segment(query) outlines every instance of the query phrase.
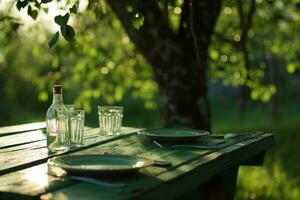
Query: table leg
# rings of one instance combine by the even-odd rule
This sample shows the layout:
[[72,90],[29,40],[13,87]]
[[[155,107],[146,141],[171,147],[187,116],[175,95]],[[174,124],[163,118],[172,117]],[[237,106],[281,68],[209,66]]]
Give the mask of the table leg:
[[222,200],[233,200],[234,198],[236,187],[236,183],[238,172],[238,166],[236,166],[226,170],[200,186],[200,199],[203,200],[217,200],[215,199]]
[[241,164],[241,165],[254,166],[262,166],[264,161],[265,153],[266,152],[263,152],[246,161],[242,163]]

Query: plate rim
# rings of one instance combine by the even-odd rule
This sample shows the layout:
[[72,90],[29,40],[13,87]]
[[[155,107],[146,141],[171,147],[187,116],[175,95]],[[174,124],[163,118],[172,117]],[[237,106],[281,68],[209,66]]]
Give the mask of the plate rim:
[[[84,171],[95,172],[100,171],[104,172],[111,171],[113,172],[114,171],[118,172],[132,170],[132,171],[136,170],[150,166],[154,164],[154,161],[153,161],[149,159],[131,155],[115,154],[86,154],[84,155],[70,155],[56,156],[52,158],[48,159],[47,163],[48,165],[61,168],[67,171],[69,170],[78,171]],[[141,166],[129,167],[130,166],[123,168],[101,168],[95,169],[97,168],[83,168],[70,165],[66,164],[61,164],[55,163],[56,158],[57,159],[61,159],[63,157],[81,157],[84,156],[101,156],[99,157],[106,156],[116,156],[121,157],[134,158],[138,160],[142,160],[146,162]]]
[[[180,128],[157,128],[153,129],[145,129],[138,132],[138,134],[146,136],[154,137],[169,138],[183,138],[181,139],[188,138],[193,138],[205,136],[210,134],[210,132],[205,130],[200,129],[196,129]],[[204,133],[197,135],[182,135],[176,136],[164,135],[160,135],[150,134],[152,133],[146,131],[150,131],[167,130],[173,130],[171,129],[176,130],[180,130],[191,131],[198,132],[200,131]]]

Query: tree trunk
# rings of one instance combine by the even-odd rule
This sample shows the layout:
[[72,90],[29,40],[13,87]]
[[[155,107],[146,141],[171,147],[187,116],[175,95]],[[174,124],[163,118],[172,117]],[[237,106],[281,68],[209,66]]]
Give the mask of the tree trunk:
[[277,90],[275,94],[273,95],[270,104],[271,102],[271,117],[274,122],[280,120],[281,108],[281,68],[284,68],[281,66],[285,66],[284,59],[279,55],[273,55],[269,58],[268,63],[269,73],[270,83],[271,83],[275,86]]
[[[254,13],[255,15],[256,9],[256,2],[255,0],[251,0],[250,2],[249,9],[248,13],[245,12],[244,7],[244,2],[243,0],[239,0],[237,1],[238,5],[238,10],[240,25],[241,31],[242,29],[241,37],[240,41],[238,43],[238,47],[243,54],[245,67],[248,73],[251,67],[251,61],[249,57],[249,53],[247,45],[248,41],[248,34],[252,24]],[[239,119],[243,122],[244,118],[246,108],[246,104],[248,97],[247,89],[246,85],[241,85],[239,88]],[[247,75],[246,80],[250,79],[250,78],[247,72]]]
[[211,123],[211,119],[208,99],[207,98],[207,90],[206,67],[206,53],[207,49],[206,48],[200,58],[202,68],[197,68],[197,64],[194,59],[191,60],[189,55],[190,51],[184,51],[176,58],[177,62],[175,63],[170,63],[173,69],[170,69],[164,73],[162,73],[158,70],[155,71],[157,81],[159,85],[162,102],[162,111],[164,118],[166,127],[189,127],[210,130]]
[[170,27],[166,16],[153,0],[136,1],[136,5],[144,18],[144,25],[138,30],[133,28],[131,22],[132,14],[128,13],[126,1],[108,0],[107,2],[120,19],[122,24],[132,41],[151,65],[155,75],[155,78],[158,84],[162,102],[162,111],[166,127],[175,127],[196,128],[210,130],[211,125],[209,104],[207,96],[207,80],[206,76],[207,64],[207,53],[213,29],[220,11],[221,4],[219,0],[208,0],[204,1],[194,0],[184,0],[179,28],[178,32],[173,31]]

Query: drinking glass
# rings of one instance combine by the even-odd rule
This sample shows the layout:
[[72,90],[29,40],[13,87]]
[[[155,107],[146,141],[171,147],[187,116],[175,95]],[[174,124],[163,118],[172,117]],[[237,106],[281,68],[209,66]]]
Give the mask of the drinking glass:
[[72,104],[67,104],[65,105],[68,111],[69,112],[73,110],[75,110],[75,106]]
[[70,126],[69,128],[71,136],[71,147],[78,147],[83,146],[83,140],[84,128],[85,114],[84,110],[72,110],[70,111],[69,112],[69,119],[70,121],[69,126]]
[[123,114],[123,107],[121,106],[98,106],[98,110],[99,122],[100,133],[110,135],[119,135],[121,131]]

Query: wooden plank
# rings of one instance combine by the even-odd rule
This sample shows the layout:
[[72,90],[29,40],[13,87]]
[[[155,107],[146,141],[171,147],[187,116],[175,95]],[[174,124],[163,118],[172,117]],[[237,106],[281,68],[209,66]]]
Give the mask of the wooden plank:
[[[45,133],[41,130],[35,130],[37,131],[33,131],[21,133],[17,135],[12,135],[1,138],[2,144],[0,141],[0,152],[3,156],[3,153],[9,153],[13,152],[16,154],[21,154],[18,156],[22,156],[21,152],[29,151],[33,149],[44,148],[46,148],[46,137]],[[88,144],[93,143],[89,140],[93,140],[96,137],[100,137],[100,136],[97,131],[92,131],[92,128],[88,127],[85,127],[84,130],[85,132],[84,137],[84,141]]]
[[[38,195],[46,191],[50,191],[49,195],[55,199],[63,196],[67,199],[85,199],[87,195],[93,193],[93,198],[97,199],[104,198],[116,199],[129,198],[140,198],[143,194],[146,199],[149,192],[155,196],[150,195],[151,199],[162,197],[159,188],[164,187],[170,188],[165,190],[168,194],[172,192],[177,195],[181,194],[176,189],[180,178],[181,190],[186,191],[192,189],[183,184],[188,185],[197,182],[198,185],[224,169],[222,164],[213,162],[215,159],[219,162],[239,162],[239,160],[235,160],[231,157],[226,155],[230,155],[235,151],[240,149],[257,147],[251,143],[268,144],[262,139],[265,137],[253,138],[245,142],[241,141],[235,145],[228,147],[216,152],[206,155],[207,151],[199,150],[169,150],[158,148],[150,142],[132,135],[121,140],[114,140],[104,143],[100,146],[97,145],[92,148],[87,148],[84,153],[93,153],[99,154],[104,152],[113,153],[121,153],[125,154],[138,155],[152,159],[162,159],[172,161],[173,167],[168,172],[166,168],[150,167],[142,171],[139,175],[128,180],[126,188],[114,188],[112,193],[109,188],[82,183],[76,184],[72,182],[65,180],[52,181],[51,176],[45,175],[45,169],[39,170],[35,167],[20,171],[5,175],[0,177],[0,182],[10,183],[9,178],[11,178],[11,185],[4,187],[0,187],[0,191],[4,192],[13,191],[16,185],[20,185],[24,188],[13,192],[22,193],[29,195]],[[17,176],[25,178],[28,173],[29,172],[25,172],[30,169],[36,172],[41,171],[42,173],[35,175],[51,181],[47,183],[53,187],[39,187],[41,184],[32,182],[28,183],[29,178],[25,182],[23,178],[17,182],[12,178]],[[245,156],[252,156],[247,151]],[[74,153],[79,154],[83,153],[79,151]],[[269,148],[267,144],[263,149]],[[198,175],[200,170],[202,176]],[[32,190],[28,190],[25,188],[32,188]],[[212,167],[214,170],[209,171]],[[169,198],[173,197],[172,193]],[[270,143],[270,138],[267,139]],[[229,166],[224,165],[225,168]],[[197,173],[194,171],[198,169]],[[259,148],[254,149],[259,150]]]
[[0,184],[0,193],[9,193],[22,194],[28,196],[35,196],[31,194],[36,194],[37,190],[40,194],[46,192],[51,189],[62,187],[68,185],[75,184],[75,182],[69,181],[64,181],[63,179],[52,176],[48,176],[47,173],[48,169],[46,164],[42,164],[37,166],[18,171],[13,173],[4,175],[0,177],[0,180],[5,184]]
[[16,125],[10,126],[0,127],[0,136],[8,135],[11,134],[15,134],[17,133],[29,131],[41,129],[45,128],[46,126],[45,122],[38,122],[34,123],[30,123],[28,124]]
[[[134,191],[133,186],[138,190],[140,186],[135,183],[138,181],[143,183],[143,179],[149,183],[150,180],[155,180],[155,176],[163,173],[167,171],[167,168],[154,167],[150,167],[143,170],[136,176],[129,179],[120,179],[121,182],[126,182],[127,186],[119,188],[110,188],[99,186],[97,186],[85,183],[79,183],[75,185],[71,185],[63,188],[59,190],[53,190],[56,192],[52,193],[50,190],[46,195],[51,196],[52,200],[61,197],[59,196],[64,196],[68,199],[84,199],[88,197],[90,199],[127,199],[131,197],[132,189]],[[160,159],[178,158],[174,160],[174,166],[181,164],[182,160],[185,161],[196,156],[191,152],[174,151],[174,152],[168,154],[160,157]],[[141,154],[139,156],[146,157],[150,155],[150,154],[148,151],[147,155]],[[74,192],[71,191],[78,191]]]
[[[274,144],[274,136],[271,134],[263,134],[261,136],[237,143],[237,144],[213,153],[206,156],[200,159],[194,161],[190,163],[179,167],[171,171],[162,174],[156,177],[158,179],[162,182],[158,182],[154,187],[153,183],[147,187],[146,185],[142,186],[142,191],[139,191],[138,195],[134,196],[140,199],[158,199],[162,196],[162,191],[169,194],[166,199],[173,199],[177,197],[175,196],[181,195],[199,185],[209,180],[214,176],[221,173],[224,170],[235,166],[247,160],[260,153],[265,151],[269,148]],[[175,193],[172,193],[172,191],[176,191],[176,187],[181,189]],[[166,183],[168,184],[161,184]]]
[[[54,156],[67,154],[89,148],[100,144],[118,139],[131,134],[141,129],[132,128],[128,127],[123,127],[121,136],[113,136],[101,135],[98,133],[99,131],[97,128],[88,130],[85,136],[85,146],[78,148],[73,148],[67,152],[61,153],[49,153],[48,149],[47,149],[45,140],[36,142],[37,143],[26,144],[20,149],[14,146],[9,148],[3,149],[0,150],[1,155],[0,160],[0,175],[19,170],[39,164],[44,163],[48,160],[47,159]],[[10,137],[9,135],[5,137]]]
[[199,199],[212,200],[218,199],[227,200],[233,200],[234,198],[236,183],[238,172],[238,166],[237,166],[230,168],[215,176],[211,179],[200,186],[199,192],[198,197],[202,197]]
[[41,141],[46,139],[45,133],[41,130],[36,130],[34,131],[24,132],[17,134],[5,136],[1,137],[0,144],[0,149],[3,149],[9,147],[13,147],[18,145],[27,144],[32,142]]
[[[34,142],[46,140],[46,136],[45,129],[38,129],[40,130],[28,131],[24,132],[20,132],[17,134],[2,136],[0,142],[0,149],[11,148],[11,147],[20,146],[19,148],[21,148],[22,145],[26,145]],[[89,127],[85,127],[84,130],[88,134],[90,134],[90,130],[93,129]]]
[[95,185],[84,183],[79,183],[81,184],[72,185],[72,187],[66,187],[62,190],[59,190],[54,193],[48,193],[41,195],[40,199],[47,200],[63,199],[66,200],[87,200],[85,199],[92,200],[97,200],[101,199],[108,200],[117,200],[115,199],[121,200],[130,199],[130,195],[127,191],[126,187],[122,188],[115,188],[103,187]]
[[[195,160],[191,162],[181,165],[185,160],[185,156],[192,154],[196,152],[188,151],[184,152],[180,151],[173,152],[174,156],[170,159],[179,162],[171,170],[164,170],[159,173],[151,173],[151,169],[146,173],[142,172],[143,176],[138,177],[138,179],[132,179],[135,181],[127,182],[128,186],[123,188],[114,188],[114,192],[106,192],[105,188],[97,186],[92,186],[86,183],[82,183],[68,187],[65,187],[56,191],[48,193],[47,195],[51,195],[54,199],[63,196],[67,199],[84,199],[88,193],[93,194],[92,198],[99,199],[103,198],[114,199],[132,198],[143,199],[161,199],[162,197],[165,199],[172,199],[178,197],[178,195],[182,195],[194,187],[198,186],[229,167],[238,164],[239,160],[233,160],[231,156],[226,156],[237,150],[238,151],[234,156],[245,153],[245,155],[241,156],[243,159],[247,159],[258,151],[267,149],[272,143],[272,138],[264,136],[266,137],[253,138],[245,142],[240,142],[235,145],[210,154],[200,159],[194,159],[195,156],[199,158],[202,154],[195,154],[187,160]],[[256,147],[266,143],[266,146],[262,149]],[[246,152],[254,147],[256,150],[251,153]],[[164,159],[168,159],[167,155],[166,157],[161,157]],[[71,193],[76,190],[79,193]],[[163,195],[168,193],[168,196]]]
[[[208,151],[196,149],[192,150],[174,150],[170,151],[166,149],[162,149],[158,147],[151,142],[147,139],[139,137],[135,135],[131,135],[120,140],[110,141],[97,146],[73,153],[74,154],[101,154],[106,153],[117,154],[138,155],[150,159],[157,160],[164,159],[162,160],[172,161],[173,167],[180,165],[188,160],[192,159],[199,155],[199,153],[202,154],[206,153]],[[1,182],[9,183],[7,186],[0,187],[0,191],[14,192],[33,196],[38,195],[45,192],[47,188],[51,191],[48,187],[48,185],[41,187],[40,186],[38,181],[33,181],[30,179],[32,171],[37,172],[36,177],[47,177],[43,179],[48,180],[48,184],[52,185],[52,189],[54,184],[52,178],[45,173],[48,171],[46,165],[42,165],[41,167],[38,166],[27,169],[4,175],[0,179]],[[155,176],[164,172],[168,169],[165,168],[155,167],[149,167],[141,171],[140,176],[134,178],[131,181],[142,178],[147,178],[150,176]],[[22,189],[21,191],[13,185],[20,185]],[[68,180],[61,180],[59,183],[63,186],[65,185],[60,183]]]
[[245,161],[246,162],[241,163],[241,165],[252,166],[262,166],[264,161],[265,153],[266,152],[263,152],[250,159]]
[[[194,155],[187,154],[187,152],[179,151],[175,151],[171,157],[171,160],[178,161],[171,171],[162,170],[161,172],[157,173],[150,173],[154,171],[149,168],[146,174],[142,170],[142,174],[147,176],[138,177],[140,178],[128,183],[128,187],[114,189],[115,193],[107,192],[102,192],[103,188],[98,186],[89,187],[89,184],[81,183],[77,185],[66,187],[48,194],[52,195],[54,197],[59,197],[61,194],[69,198],[66,199],[81,199],[86,196],[84,194],[92,193],[95,194],[95,198],[101,198],[108,197],[112,199],[119,199],[121,196],[125,198],[141,198],[141,195],[149,194],[149,199],[158,198],[162,196],[161,189],[159,195],[155,196],[152,196],[153,188],[161,187],[162,183],[165,187],[169,187],[169,183],[165,184],[167,181],[171,181],[177,177],[185,176],[185,173],[189,173],[199,166],[199,162],[197,165],[193,164],[194,162],[198,163],[198,159],[192,159],[196,156],[199,156],[199,154],[195,154],[195,151],[191,151]],[[243,147],[242,146],[243,142],[241,143],[237,143],[233,148],[231,146],[209,155],[200,160],[205,163],[209,163],[218,158],[222,155],[222,150],[225,154],[227,153]],[[178,181],[173,182],[174,186],[164,192],[172,193],[169,197],[176,197],[177,195],[184,194],[181,192],[177,193],[176,188],[178,188]],[[191,190],[190,185],[198,181],[198,187],[201,182],[205,182],[205,180],[199,180],[195,181],[194,173],[192,173],[192,182],[185,183],[186,190],[183,191]],[[182,165],[180,163],[184,162],[187,155],[191,156],[186,160],[194,160],[193,162]],[[211,167],[207,166],[206,170],[201,170],[201,172],[204,177],[210,168]],[[82,194],[82,196],[78,195],[74,195],[71,191],[73,191],[76,190]],[[250,144],[258,141],[257,140],[261,140],[257,138],[247,142]],[[206,179],[215,175],[218,171],[216,170],[213,174],[207,173],[211,176],[207,176]],[[160,158],[168,160],[166,156]],[[219,166],[220,170],[225,170],[225,169]],[[161,177],[168,177],[163,180]],[[161,148],[156,150],[163,151]],[[171,174],[175,175],[174,177],[169,175]],[[251,154],[247,154],[245,155],[251,156]],[[229,161],[233,159],[228,158]],[[132,153],[139,152],[137,151]],[[159,154],[160,152],[156,152]]]

